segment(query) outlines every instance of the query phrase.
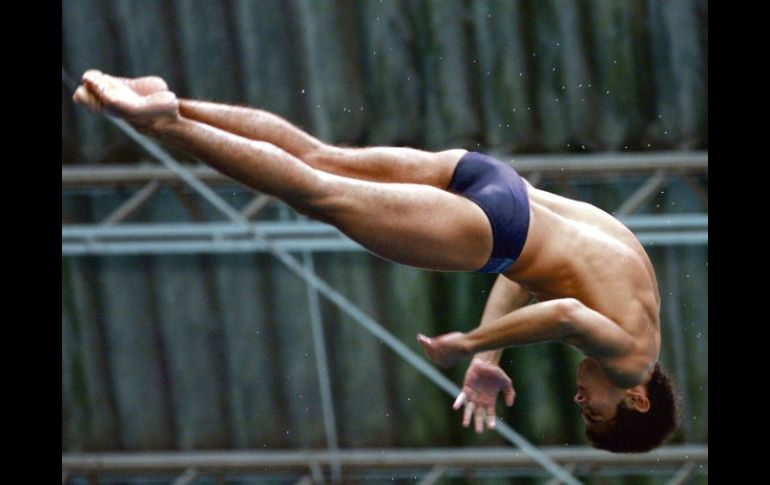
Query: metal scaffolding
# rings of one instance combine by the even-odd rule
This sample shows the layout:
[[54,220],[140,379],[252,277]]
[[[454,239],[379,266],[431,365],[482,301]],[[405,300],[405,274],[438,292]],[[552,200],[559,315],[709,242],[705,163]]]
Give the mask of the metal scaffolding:
[[[371,478],[419,479],[421,483],[432,483],[440,478],[473,477],[546,477],[545,473],[531,457],[514,449],[498,447],[468,447],[459,448],[373,449],[317,450],[223,451],[75,453],[67,453],[62,456],[62,471],[69,479],[75,476],[98,478],[115,477],[175,477],[179,480],[189,476],[200,478],[207,476],[227,477],[248,476],[263,478],[272,477],[322,483],[325,478],[322,467],[334,465],[344,469],[346,478],[352,480]],[[542,447],[542,452],[556,463],[571,470],[573,474],[584,477],[623,475],[656,475],[670,478],[668,483],[683,483],[685,479],[694,475],[708,475],[708,451],[706,446],[665,446],[644,454],[615,454],[586,447]]]
[[[318,295],[322,295],[454,398],[461,389],[315,273],[310,253],[321,251],[363,251],[359,245],[349,240],[331,226],[306,220],[275,222],[251,222],[251,218],[272,201],[261,193],[241,209],[236,209],[206,184],[231,184],[235,182],[206,167],[180,164],[153,142],[139,134],[123,121],[107,117],[162,164],[165,168],[142,165],[127,167],[62,167],[63,197],[68,190],[123,186],[135,188],[136,192],[102,221],[62,225],[62,256],[266,251],[270,253],[307,284],[309,305],[313,308],[313,337],[316,350],[323,348]],[[707,214],[669,214],[634,216],[633,212],[653,196],[669,176],[690,176],[707,173],[708,153],[651,153],[636,155],[517,157],[512,164],[535,184],[550,176],[620,173],[652,173],[645,183],[617,210],[619,216],[648,244],[707,244]],[[177,184],[181,182],[189,186],[226,218],[224,222],[170,222],[147,224],[125,223],[127,218],[150,200],[164,184]],[[569,484],[581,483],[565,468],[565,464],[581,465],[579,456],[561,459],[558,450],[541,451],[498,418],[497,432],[520,449],[521,453],[507,449],[499,452],[508,467],[516,468],[512,457],[520,455],[525,467],[540,466],[556,479]],[[342,467],[354,466],[356,457],[366,456],[367,450],[337,450],[334,413],[331,398],[321,399],[329,450],[322,452],[299,451],[287,453],[318,477],[318,466],[331,465],[333,479],[339,478]],[[63,483],[65,474],[119,471],[104,465],[109,456],[121,460],[119,455],[62,455]],[[402,455],[388,449],[373,459],[375,464],[383,464],[386,456],[393,457],[400,466],[411,463],[409,456],[419,457],[435,466],[440,456],[453,456],[462,450],[445,450],[433,455],[411,450]],[[145,456],[142,470],[153,471],[173,463],[178,455],[153,453]],[[324,397],[329,378],[324,354],[316,353],[320,386]],[[173,470],[192,474],[209,469],[204,465],[186,462]],[[444,469],[427,470],[435,475],[458,469],[458,461],[449,460]],[[240,459],[239,451],[216,455],[226,461]],[[592,458],[606,464],[613,460],[609,453],[600,453]],[[253,465],[269,455],[251,454],[247,461]],[[481,462],[489,462],[491,454],[485,450]],[[707,451],[702,448],[703,460],[707,462]],[[302,261],[292,253],[301,253]],[[469,454],[463,458],[473,462]],[[503,160],[511,157],[496,155]]]

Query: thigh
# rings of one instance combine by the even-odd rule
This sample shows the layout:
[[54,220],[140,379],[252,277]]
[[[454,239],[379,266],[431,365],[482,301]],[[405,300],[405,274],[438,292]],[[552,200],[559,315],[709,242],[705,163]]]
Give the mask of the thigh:
[[441,189],[448,188],[457,163],[468,151],[461,149],[457,149],[433,152],[404,147],[386,147],[348,148],[327,145],[303,158],[306,163],[319,170],[336,175],[375,182],[392,183],[409,183],[429,185]]
[[474,271],[485,265],[491,253],[493,245],[491,224],[483,210],[473,202],[461,196],[423,184],[397,183],[379,183],[327,175],[329,195],[321,205],[322,218],[336,226],[345,234],[379,256],[403,264],[439,271]]

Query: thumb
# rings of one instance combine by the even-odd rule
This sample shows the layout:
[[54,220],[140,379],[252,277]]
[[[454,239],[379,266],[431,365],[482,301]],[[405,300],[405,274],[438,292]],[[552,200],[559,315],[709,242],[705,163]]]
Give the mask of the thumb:
[[417,339],[423,348],[424,351],[431,360],[435,360],[433,345],[432,339],[422,334],[418,334]]
[[418,332],[417,336],[417,340],[423,347],[423,348],[427,350],[431,348],[431,344],[432,342],[430,338]]

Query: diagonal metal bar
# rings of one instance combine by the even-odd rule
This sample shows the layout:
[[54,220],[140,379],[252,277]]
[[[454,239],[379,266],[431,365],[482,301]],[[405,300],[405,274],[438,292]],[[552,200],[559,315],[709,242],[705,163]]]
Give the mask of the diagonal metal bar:
[[423,479],[418,482],[418,485],[434,485],[443,478],[447,471],[447,467],[439,465],[433,468]]
[[[558,478],[555,477],[545,483],[544,485],[561,485],[562,481]],[[573,473],[576,467],[574,463],[570,463],[565,465],[565,469],[569,471],[571,473]]]
[[[139,134],[125,121],[106,115],[104,116],[149,153],[174,172],[228,218],[253,232],[254,238],[262,241],[269,249],[271,253],[289,269],[346,313],[355,321],[374,335],[410,364],[453,397],[460,392],[460,388],[452,382],[373,319],[366,315],[356,306],[314,273],[307,270],[298,260],[263,237],[254,225],[249,224],[245,218],[212,190],[196,178],[151,140]],[[580,484],[573,476],[498,418],[497,432],[520,448],[535,461],[552,474],[568,484]]]
[[666,171],[660,168],[620,206],[616,211],[616,216],[628,215],[634,212],[652,197],[665,182],[666,176]]
[[100,225],[113,225],[127,218],[147,203],[152,196],[158,191],[160,184],[157,180],[152,180],[145,185],[128,200],[120,206],[102,221]]
[[310,462],[309,464],[310,472],[311,470],[312,483],[319,484],[324,484],[325,482],[324,476],[323,472],[319,463],[315,462]]
[[260,194],[251,201],[243,208],[241,209],[241,213],[246,219],[250,219],[267,206],[271,202],[273,201],[274,197],[264,194]]
[[694,462],[688,462],[675,474],[667,484],[668,485],[683,485],[692,475],[695,470],[696,466]]
[[188,468],[185,472],[174,480],[171,485],[189,485],[193,483],[198,479],[199,475],[196,469],[192,468]]

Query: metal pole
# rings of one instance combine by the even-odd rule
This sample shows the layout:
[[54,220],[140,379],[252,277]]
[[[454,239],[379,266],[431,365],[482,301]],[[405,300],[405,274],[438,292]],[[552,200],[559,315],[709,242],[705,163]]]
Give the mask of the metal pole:
[[436,466],[417,484],[420,485],[434,485],[446,475],[447,469],[445,466]]
[[[336,423],[330,382],[328,362],[323,331],[323,323],[320,310],[320,303],[317,291],[309,285],[306,285],[309,306],[310,320],[319,385],[324,423],[328,448],[335,451],[339,450],[336,428]],[[331,465],[331,479],[337,484],[341,479],[341,467],[338,462]],[[308,252],[303,252],[304,267],[310,272],[314,272],[314,263],[312,255]]]
[[694,462],[688,462],[675,474],[667,484],[668,485],[683,485],[692,475],[695,470],[695,466],[696,466]]
[[[98,453],[74,452],[62,453],[62,469],[72,474],[108,473],[125,474],[144,472],[155,474],[181,473],[189,468],[195,468],[201,473],[243,473],[263,471],[265,467],[285,469],[304,470],[338,461],[344,466],[354,468],[399,469],[430,468],[441,465],[449,469],[468,468],[475,469],[497,467],[516,469],[531,469],[536,473],[540,473],[537,463],[527,454],[508,447],[476,446],[472,447],[414,448],[363,448],[345,449],[335,452],[323,449],[255,450],[197,450],[175,451],[157,450],[134,452],[102,452]],[[586,446],[546,446],[541,450],[555,461],[580,467],[635,468],[655,471],[662,468],[675,469],[688,462],[708,466],[708,447],[704,444],[668,445],[643,453],[612,453]]]
[[636,211],[656,193],[660,187],[665,184],[666,176],[666,170],[660,169],[630,196],[626,200],[616,211],[616,216],[624,215],[628,215]]
[[253,199],[247,206],[241,209],[241,213],[246,219],[250,219],[260,211],[266,207],[274,198],[265,194],[260,194]]
[[192,468],[188,468],[184,473],[175,480],[173,482],[171,485],[189,485],[198,479],[198,473],[196,469]]

